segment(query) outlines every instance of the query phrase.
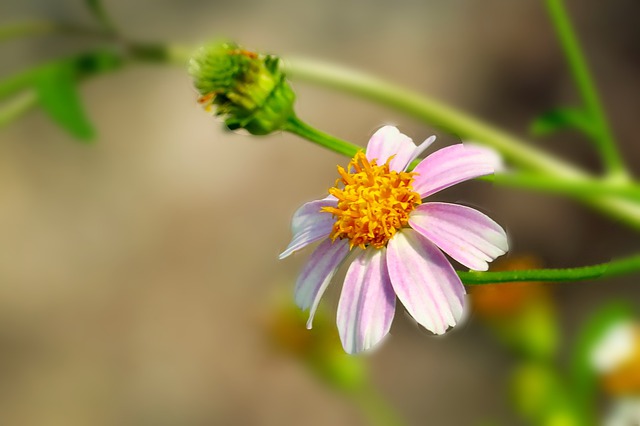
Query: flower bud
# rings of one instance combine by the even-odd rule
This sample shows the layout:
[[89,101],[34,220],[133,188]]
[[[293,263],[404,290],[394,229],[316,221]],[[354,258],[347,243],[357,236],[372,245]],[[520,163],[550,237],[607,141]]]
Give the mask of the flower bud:
[[194,85],[200,94],[199,102],[208,110],[213,109],[215,115],[223,117],[226,125],[231,131],[242,128],[255,135],[265,135],[282,129],[288,119],[294,116],[293,107],[295,95],[281,70],[279,57],[246,51],[234,43],[219,43],[203,47],[190,60],[189,71],[194,81]]

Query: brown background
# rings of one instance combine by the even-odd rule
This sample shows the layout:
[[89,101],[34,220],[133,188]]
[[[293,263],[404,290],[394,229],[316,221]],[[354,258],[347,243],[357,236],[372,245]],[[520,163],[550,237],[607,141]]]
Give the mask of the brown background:
[[[92,80],[83,85],[82,96],[100,135],[94,146],[78,145],[37,110],[0,134],[0,425],[201,425],[224,424],[271,425],[350,425],[364,422],[357,409],[322,385],[299,364],[273,351],[265,341],[263,321],[278,298],[288,297],[307,252],[280,263],[276,256],[288,243],[290,216],[301,203],[320,196],[335,179],[335,165],[347,160],[285,133],[261,139],[227,133],[195,104],[195,94],[184,69],[146,65]],[[319,57],[361,68],[442,99],[522,135],[533,116],[553,106],[574,103],[578,100],[541,1],[488,0],[415,1],[198,1],[104,0],[121,31],[133,38],[195,44],[219,37],[232,38],[252,48],[281,54]],[[506,399],[505,383],[512,361],[474,317],[442,339],[427,336],[398,314],[388,343],[368,359],[380,390],[412,424],[473,425],[496,418],[502,424],[519,424]],[[479,205],[509,231],[513,253],[535,253],[547,266],[573,266],[603,261],[638,249],[637,235],[568,200],[471,182],[443,194],[443,199]],[[624,155],[636,174],[640,169],[638,134],[640,48],[639,7],[633,0],[597,1],[568,1]],[[363,145],[380,125],[391,122],[418,141],[437,133],[440,147],[457,139],[387,109],[294,81],[299,115],[323,130]],[[610,298],[638,299],[637,278],[627,277],[600,283],[565,284],[556,291],[567,347],[589,311]],[[56,36],[0,45],[0,75],[94,45],[90,40]],[[2,0],[0,20],[6,24],[30,17],[91,23],[80,0]],[[538,145],[597,171],[599,162],[587,142],[572,133],[534,141]],[[339,285],[335,285],[323,304],[335,310]]]

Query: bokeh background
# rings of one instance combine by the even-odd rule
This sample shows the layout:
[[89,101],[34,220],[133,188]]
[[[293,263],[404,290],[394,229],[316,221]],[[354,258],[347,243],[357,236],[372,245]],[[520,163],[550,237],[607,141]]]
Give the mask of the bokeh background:
[[[336,178],[335,166],[348,160],[285,133],[263,138],[229,133],[199,108],[185,68],[139,64],[86,82],[80,92],[100,136],[91,146],[77,143],[37,109],[0,133],[0,425],[357,425],[366,422],[356,406],[318,380],[305,366],[278,350],[267,331],[270,315],[290,296],[296,276],[309,252],[278,262],[277,255],[288,244],[290,216],[301,203],[321,196]],[[192,45],[225,36],[251,48],[291,56],[322,58],[363,69],[460,107],[516,133],[525,134],[533,117],[552,107],[579,102],[542,1],[526,0],[301,1],[103,0],[120,31],[132,39],[170,41]],[[523,424],[510,405],[506,384],[513,360],[472,312],[466,323],[441,338],[420,331],[403,314],[397,315],[388,342],[366,359],[378,389],[410,424],[458,425]],[[532,254],[547,267],[595,264],[639,249],[638,238],[629,230],[567,199],[473,182],[448,190],[441,199],[479,206],[509,231],[513,254]],[[636,122],[640,105],[640,4],[632,0],[576,0],[567,2],[626,160],[637,175],[640,169]],[[458,139],[380,106],[295,81],[298,115],[321,129],[362,145],[378,127],[391,122],[418,141],[436,133],[439,148]],[[557,285],[554,294],[561,320],[562,344],[570,345],[583,320],[606,299],[639,299],[637,276],[611,280]],[[86,49],[97,41],[68,35],[13,41],[0,46],[0,76],[7,76],[27,66]],[[81,0],[1,0],[0,22],[36,18],[94,24]],[[599,162],[587,141],[569,131],[534,141],[537,145],[596,171]],[[340,285],[336,283],[323,301],[330,315],[335,309]]]

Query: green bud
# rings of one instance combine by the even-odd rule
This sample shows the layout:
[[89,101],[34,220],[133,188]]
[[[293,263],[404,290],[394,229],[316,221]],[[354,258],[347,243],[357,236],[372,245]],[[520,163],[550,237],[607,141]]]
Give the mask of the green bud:
[[255,135],[265,135],[282,129],[289,118],[294,117],[293,106],[295,95],[281,70],[279,57],[260,54],[245,50],[233,43],[219,43],[203,47],[190,60],[189,72],[194,80],[194,84],[201,96],[199,100],[207,109],[212,108],[217,116],[223,117],[228,128],[233,130],[242,128]]

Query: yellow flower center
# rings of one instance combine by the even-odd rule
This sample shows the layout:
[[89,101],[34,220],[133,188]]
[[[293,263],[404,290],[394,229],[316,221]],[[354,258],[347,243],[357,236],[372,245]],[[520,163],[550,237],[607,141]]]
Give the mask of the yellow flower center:
[[399,172],[390,170],[389,164],[391,157],[384,165],[377,165],[376,159],[369,162],[361,150],[351,161],[346,170],[338,165],[338,171],[341,177],[336,182],[335,187],[330,188],[328,192],[338,198],[337,207],[325,207],[321,210],[330,213],[336,218],[331,235],[332,240],[347,238],[350,240],[350,247],[358,246],[364,249],[368,246],[383,248],[397,231],[408,223],[409,214],[421,201],[420,195],[412,189],[415,172]]

